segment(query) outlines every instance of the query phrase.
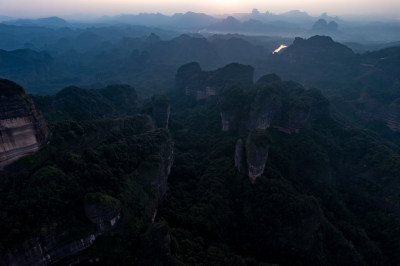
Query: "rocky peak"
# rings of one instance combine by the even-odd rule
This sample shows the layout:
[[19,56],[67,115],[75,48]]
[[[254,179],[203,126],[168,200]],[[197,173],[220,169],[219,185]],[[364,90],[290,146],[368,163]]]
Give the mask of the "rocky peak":
[[313,25],[312,29],[313,31],[324,32],[332,32],[337,31],[338,27],[338,24],[334,21],[332,21],[328,23],[327,22],[325,19],[320,19]]
[[254,68],[250,66],[236,63],[232,63],[213,71],[203,71],[198,63],[193,62],[188,64],[184,65],[179,68],[175,78],[176,84],[176,89],[180,91],[184,90],[186,95],[195,97],[198,100],[209,98],[213,96],[217,96],[222,87],[230,84],[239,83],[245,85],[253,85]]
[[32,100],[26,95],[24,89],[20,86],[13,82],[5,79],[0,79],[0,168],[1,168],[22,157],[37,151],[46,143],[49,133],[46,123],[43,117],[37,112]]
[[176,75],[175,78],[176,89],[180,91],[183,90],[189,86],[193,86],[196,80],[201,78],[199,77],[202,72],[202,70],[199,63],[195,62],[192,62],[181,66],[178,70]]
[[150,43],[151,44],[156,43],[161,41],[160,37],[154,33],[151,33],[146,39],[146,43]]
[[207,84],[211,86],[221,87],[230,83],[241,83],[244,85],[253,85],[254,68],[252,66],[235,63],[231,63],[219,69],[212,71],[208,73]]
[[315,89],[306,90],[303,86],[295,82],[280,81],[280,78],[274,74],[262,76],[255,86],[248,87],[237,85],[226,86],[220,93],[218,97],[218,101],[221,113],[222,127],[223,131],[266,129],[273,127],[287,133],[297,133],[309,120],[326,119],[330,114],[329,101],[323,96],[319,90]]
[[291,63],[301,63],[323,64],[325,65],[328,61],[331,64],[335,63],[339,63],[346,64],[353,63],[355,55],[351,49],[344,45],[334,41],[330,36],[324,36],[317,35],[311,37],[308,39],[304,39],[296,37],[292,45],[291,45],[282,52],[282,57],[285,59],[289,59]]

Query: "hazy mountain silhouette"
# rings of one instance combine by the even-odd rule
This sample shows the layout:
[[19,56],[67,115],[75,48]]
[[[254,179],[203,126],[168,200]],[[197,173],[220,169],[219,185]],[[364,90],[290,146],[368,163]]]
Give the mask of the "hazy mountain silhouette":
[[11,25],[24,26],[36,26],[52,28],[58,28],[67,27],[71,25],[65,20],[61,18],[54,16],[55,17],[50,17],[35,19],[25,19],[11,20],[3,21],[3,23]]
[[127,14],[104,18],[102,20],[103,22],[120,23],[135,25],[153,26],[166,28],[183,29],[199,29],[212,24],[219,20],[218,19],[203,13],[187,12],[185,13],[177,13],[171,16],[164,15],[160,13],[141,13],[137,15],[129,15]]
[[206,28],[206,30],[213,32],[228,33],[256,34],[275,35],[282,36],[298,33],[303,30],[296,25],[289,22],[279,21],[268,22],[266,23],[259,20],[251,19],[242,22],[234,17],[230,16],[225,19]]
[[330,21],[328,24],[327,21],[324,19],[319,19],[319,20],[315,22],[312,28],[312,29],[314,32],[323,33],[335,33],[338,29],[338,24],[334,21]]
[[3,21],[5,21],[13,19],[13,18],[9,16],[3,15],[0,14],[0,22]]

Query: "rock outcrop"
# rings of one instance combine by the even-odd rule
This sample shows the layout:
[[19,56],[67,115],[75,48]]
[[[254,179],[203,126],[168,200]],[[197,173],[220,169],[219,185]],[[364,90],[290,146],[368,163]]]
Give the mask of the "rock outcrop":
[[[167,129],[154,129],[150,116],[140,115],[116,123],[121,126],[121,131],[117,133],[119,137],[127,136],[132,146],[136,146],[130,151],[133,157],[143,156],[135,169],[131,171],[132,179],[128,180],[120,186],[130,186],[119,194],[112,194],[112,190],[98,190],[99,192],[92,192],[93,186],[88,190],[79,190],[86,196],[81,200],[77,200],[73,206],[78,206],[82,202],[79,213],[79,224],[75,227],[69,226],[69,217],[66,217],[62,224],[48,223],[47,219],[43,220],[43,226],[41,232],[36,232],[35,237],[29,239],[22,244],[11,248],[4,254],[0,252],[0,265],[46,265],[58,263],[70,263],[73,257],[78,261],[85,258],[86,254],[79,253],[94,244],[98,237],[104,235],[108,236],[112,235],[115,226],[121,226],[120,218],[130,219],[129,210],[138,215],[131,222],[144,226],[154,221],[158,206],[167,189],[167,180],[170,173],[174,158],[172,137]],[[127,211],[123,212],[128,204],[134,205]],[[84,209],[86,216],[81,218],[80,214]],[[42,179],[43,174],[38,174]]]
[[235,150],[235,165],[239,172],[249,177],[252,184],[254,184],[256,179],[263,174],[268,157],[268,153],[270,146],[270,140],[268,135],[265,130],[258,129],[250,132],[244,145],[243,142],[240,138],[236,143]]
[[0,79],[0,168],[1,168],[26,155],[36,152],[46,143],[49,133],[46,123],[43,117],[39,115],[32,100],[26,95],[24,89],[20,86],[8,80]]
[[265,131],[263,130],[256,130],[251,132],[248,137],[246,143],[246,154],[248,174],[250,180],[253,185],[257,177],[261,176],[263,174],[268,157],[268,153],[270,146],[270,141]]
[[247,130],[275,128],[287,133],[298,133],[300,129],[304,127],[308,121],[318,119],[329,116],[329,102],[322,96],[321,92],[315,89],[311,89],[307,90],[298,83],[281,81],[276,75],[265,75],[253,87],[249,88],[235,85],[225,87],[218,97],[223,131]]
[[236,114],[232,113],[234,112],[225,111],[221,111],[220,113],[222,125],[222,131],[228,131],[235,130],[237,127],[237,121]]
[[249,85],[253,84],[254,67],[249,66],[236,63],[232,63],[214,71],[203,71],[198,63],[193,62],[184,65],[179,68],[175,78],[176,90],[180,92],[184,92],[185,95],[194,97],[198,100],[207,99],[214,96],[217,96],[222,87],[231,84],[239,83],[245,85]]
[[397,99],[394,101],[389,105],[387,114],[384,118],[383,120],[386,122],[387,127],[388,127],[393,131],[400,131],[400,99]]
[[52,230],[41,234],[39,237],[30,240],[24,244],[22,249],[15,253],[10,254],[0,262],[1,265],[29,266],[32,265],[49,265],[54,264],[64,259],[68,258],[93,245],[94,242],[100,235],[99,231],[76,240],[69,240],[70,235],[65,232],[57,232]]
[[244,169],[243,162],[244,158],[244,147],[243,142],[240,138],[239,140],[237,140],[235,147],[235,155],[234,162],[235,160],[235,165],[240,173],[242,173]]
[[86,215],[93,223],[97,225],[99,232],[104,232],[109,230],[116,225],[120,218],[120,214],[121,204],[119,200],[112,197],[103,193],[98,192],[96,193],[88,193],[85,197],[85,202],[84,207]]

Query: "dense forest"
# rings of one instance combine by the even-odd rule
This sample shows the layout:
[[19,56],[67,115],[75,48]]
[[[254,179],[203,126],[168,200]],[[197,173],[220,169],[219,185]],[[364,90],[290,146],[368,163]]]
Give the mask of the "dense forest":
[[[51,134],[48,144],[38,153],[24,158],[6,167],[2,173],[1,200],[1,251],[4,261],[26,263],[34,256],[22,253],[36,242],[48,248],[54,262],[65,264],[97,260],[101,263],[188,265],[198,264],[231,265],[255,265],[259,264],[300,265],[396,265],[400,259],[399,178],[400,157],[396,151],[397,144],[352,123],[336,112],[318,89],[305,89],[300,83],[283,81],[276,75],[264,75],[256,83],[246,82],[247,74],[239,82],[236,72],[243,68],[252,74],[253,68],[234,64],[212,72],[202,71],[192,63],[177,70],[177,87],[149,100],[139,102],[134,88],[127,85],[116,85],[94,90],[69,87],[52,96],[33,96],[34,101],[48,122]],[[212,85],[216,92],[199,99],[187,92],[188,87],[182,89],[181,84],[197,85],[200,90]],[[65,251],[75,240],[94,235],[96,240],[81,252]],[[157,122],[160,118],[170,120],[157,130]],[[229,127],[223,127],[226,112],[230,114]],[[261,164],[262,172],[255,172]]]
[[[159,14],[124,15],[105,18],[95,24],[73,24],[56,17],[33,20],[11,20],[0,25],[0,85],[0,265],[352,265],[400,265],[400,50],[396,23],[371,26],[354,25],[325,14],[317,18],[295,11],[279,15],[254,11],[238,19],[232,16],[222,19],[192,12],[170,16]],[[371,33],[384,37],[382,42],[371,42]]]

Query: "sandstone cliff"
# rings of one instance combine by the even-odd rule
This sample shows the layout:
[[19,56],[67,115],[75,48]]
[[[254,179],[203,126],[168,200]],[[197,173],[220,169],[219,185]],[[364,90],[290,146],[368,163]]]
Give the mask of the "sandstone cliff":
[[120,214],[121,204],[119,200],[112,197],[108,195],[103,193],[98,192],[96,193],[88,193],[85,197],[84,207],[86,215],[90,221],[97,225],[99,232],[103,232],[111,229],[117,223],[120,218]]
[[46,123],[43,117],[37,112],[32,100],[26,95],[24,89],[18,85],[8,80],[0,79],[0,168],[1,168],[22,157],[37,151],[46,143],[49,133]]
[[329,104],[319,91],[315,89],[311,89],[307,90],[298,83],[282,81],[275,75],[265,75],[252,87],[248,88],[241,86],[234,85],[225,87],[218,96],[222,126],[223,131],[247,130],[275,128],[287,133],[297,133],[310,120],[314,120],[329,115]]
[[263,174],[268,158],[268,153],[270,146],[270,140],[266,130],[258,129],[250,132],[245,143],[240,139],[236,142],[235,151],[235,165],[239,172],[249,177],[252,184],[254,184],[256,179]]
[[35,265],[51,265],[62,260],[70,257],[85,249],[89,248],[100,235],[100,233],[96,232],[75,240],[69,240],[70,236],[67,232],[59,232],[52,230],[43,233],[38,237],[32,239],[27,242],[23,246],[18,252],[10,254],[4,259],[0,261],[0,265],[26,266]]
[[265,131],[263,130],[256,130],[251,132],[248,137],[246,143],[246,154],[248,173],[249,178],[252,184],[254,184],[257,177],[261,176],[263,174],[268,157],[268,153],[270,146],[270,141]]
[[218,95],[221,88],[229,84],[239,83],[245,85],[249,85],[253,84],[254,68],[250,66],[236,63],[232,63],[213,71],[203,71],[197,62],[193,62],[181,66],[178,70],[175,79],[175,89],[178,91],[184,91],[185,95],[194,97],[198,100],[206,99]]
[[[75,199],[65,196],[73,203],[69,204],[60,199],[60,208],[69,210],[68,214],[60,213],[65,216],[62,223],[52,223],[52,217],[37,217],[41,226],[39,231],[32,232],[33,237],[19,239],[17,243],[5,253],[0,252],[0,265],[46,265],[58,263],[74,263],[87,258],[87,254],[81,255],[81,251],[87,249],[95,243],[99,236],[105,236],[109,237],[119,230],[125,230],[129,223],[141,228],[154,221],[158,206],[167,189],[167,180],[170,173],[174,158],[172,138],[167,129],[154,129],[150,117],[143,115],[138,116],[115,122],[114,126],[119,126],[121,130],[111,132],[119,138],[108,138],[98,144],[97,152],[101,152],[103,148],[111,147],[113,141],[120,143],[121,139],[130,143],[119,150],[115,150],[111,154],[122,159],[112,159],[112,163],[126,160],[125,169],[118,173],[118,178],[114,178],[111,170],[105,176],[105,181],[113,179],[112,186],[106,184],[103,186],[97,179],[86,188],[72,181],[74,175],[80,175],[83,171],[80,164],[72,164],[62,170],[59,169],[53,173],[44,181],[45,173],[41,172],[36,174],[40,181],[37,186],[41,188],[33,191],[39,191],[49,187],[48,180],[54,180],[60,185],[53,189],[48,189],[49,195],[56,195],[68,185],[74,183],[69,190],[80,189]],[[90,158],[80,155],[80,150],[75,150],[75,155],[69,154],[85,165],[84,169],[89,172],[95,171],[89,162]],[[107,162],[100,159],[94,159],[96,163],[95,169],[115,169]],[[81,140],[91,140],[89,129],[86,136],[78,136],[70,142]],[[62,176],[67,177],[69,184],[57,179]],[[111,152],[103,150],[101,157],[105,158]],[[21,194],[25,195],[28,188],[21,188]],[[69,133],[70,128],[66,128],[61,130]],[[45,202],[50,196],[43,196]],[[61,133],[55,130],[54,136]],[[126,156],[128,149],[130,157]],[[102,256],[97,253],[93,256]],[[86,217],[82,216],[84,210]],[[85,179],[78,176],[79,180]],[[137,164],[132,166],[132,162]],[[53,165],[52,169],[57,169]]]

